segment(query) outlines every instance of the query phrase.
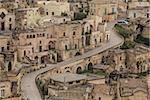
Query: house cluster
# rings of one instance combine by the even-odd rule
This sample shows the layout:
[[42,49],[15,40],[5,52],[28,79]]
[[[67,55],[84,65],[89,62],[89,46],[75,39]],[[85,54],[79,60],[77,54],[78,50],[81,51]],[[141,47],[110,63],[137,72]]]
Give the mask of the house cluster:
[[[24,74],[30,72],[30,71],[39,69],[47,64],[53,64],[81,55],[90,50],[100,46],[109,41],[110,37],[109,29],[108,31],[106,22],[117,20],[118,16],[127,16],[132,19],[135,19],[140,17],[149,19],[150,7],[149,0],[103,0],[0,0],[0,100],[21,100],[21,80]],[[88,81],[87,75],[80,75],[76,74],[66,73],[67,74],[56,75],[49,77],[48,85],[46,95],[48,100],[64,99],[65,98],[71,100],[116,100],[116,97],[121,98],[119,100],[148,100],[148,87],[145,81],[147,80],[129,79],[116,80],[115,76],[110,78],[111,81],[107,82],[106,83],[107,79],[103,79],[98,81]],[[101,64],[108,67],[103,69],[109,72],[114,70],[121,71],[127,70],[134,73],[139,73],[144,72],[149,70],[150,63],[149,49],[148,48],[141,46],[126,51],[120,50],[113,50],[104,55]],[[147,26],[145,30],[147,34],[143,36],[146,36],[149,34],[149,26]],[[117,81],[117,84],[111,84],[112,80]],[[145,23],[149,23],[150,21],[146,21]],[[141,96],[140,99],[137,97]],[[114,74],[119,74],[115,73],[111,73]]]

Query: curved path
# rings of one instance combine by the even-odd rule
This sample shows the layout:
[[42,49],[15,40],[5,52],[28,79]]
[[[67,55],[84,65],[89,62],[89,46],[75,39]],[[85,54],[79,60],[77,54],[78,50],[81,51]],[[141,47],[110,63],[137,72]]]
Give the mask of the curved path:
[[35,82],[35,78],[41,73],[45,72],[54,68],[64,66],[77,61],[83,59],[97,54],[109,49],[117,47],[123,44],[124,40],[119,36],[116,34],[114,33],[116,32],[111,31],[110,35],[110,39],[109,42],[108,42],[104,44],[100,47],[98,47],[88,52],[87,52],[80,56],[75,57],[59,63],[54,65],[48,66],[39,70],[32,72],[24,76],[23,77],[21,81],[22,97],[26,99],[27,100],[28,97],[28,100],[42,100],[39,92]]

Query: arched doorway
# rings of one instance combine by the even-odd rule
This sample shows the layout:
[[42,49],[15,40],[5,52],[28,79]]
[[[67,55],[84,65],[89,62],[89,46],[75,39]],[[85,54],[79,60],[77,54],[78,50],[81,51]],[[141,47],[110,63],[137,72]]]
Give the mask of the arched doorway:
[[66,73],[70,73],[69,69],[68,71],[67,69]]
[[45,63],[45,56],[42,56],[41,59],[41,64]]
[[80,67],[79,66],[76,70],[76,73],[79,74],[82,72],[82,68]]
[[48,46],[49,50],[54,49],[55,49],[55,41],[53,42],[54,41],[50,41]]
[[92,68],[93,64],[90,62],[87,67],[88,70],[92,70],[93,72],[93,66]]
[[74,55],[77,56],[82,55],[80,54],[82,53],[78,52]]
[[12,69],[12,63],[10,61],[8,64],[8,71],[11,71]]

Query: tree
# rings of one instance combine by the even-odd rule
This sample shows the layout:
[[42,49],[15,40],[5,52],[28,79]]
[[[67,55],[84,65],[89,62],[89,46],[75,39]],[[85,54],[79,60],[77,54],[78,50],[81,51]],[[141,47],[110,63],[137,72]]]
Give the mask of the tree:
[[82,12],[79,12],[74,14],[74,19],[77,20],[82,20],[88,16],[86,14]]

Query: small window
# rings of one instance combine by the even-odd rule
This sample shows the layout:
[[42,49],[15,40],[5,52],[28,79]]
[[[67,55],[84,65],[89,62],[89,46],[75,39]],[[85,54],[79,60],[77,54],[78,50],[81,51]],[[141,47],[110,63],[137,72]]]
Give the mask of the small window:
[[1,91],[1,97],[4,97],[5,95],[5,90],[3,88]]
[[64,31],[63,36],[66,36],[66,33]]
[[24,56],[26,56],[26,51],[24,49]]
[[4,51],[4,47],[1,47],[1,51],[3,52]]
[[42,43],[40,40],[40,45]]
[[30,35],[30,38],[32,38],[32,35]]
[[46,15],[48,15],[48,12],[46,12]]
[[52,12],[52,15],[54,15],[54,12]]
[[73,32],[73,36],[74,35],[77,33]]
[[35,38],[35,35],[33,35],[33,38]]
[[12,24],[9,24],[9,30],[12,30]]
[[65,46],[65,50],[67,50],[68,49],[66,44]]
[[73,82],[69,82],[69,84],[73,84]]
[[12,19],[10,17],[9,19],[10,23]]
[[64,22],[67,20],[63,19]]
[[32,53],[34,53],[34,48],[32,46]]
[[43,38],[45,35],[45,33],[43,33]]
[[29,38],[29,35],[27,35],[27,38]]
[[79,80],[77,81],[76,82],[76,83],[80,83],[80,80]]

